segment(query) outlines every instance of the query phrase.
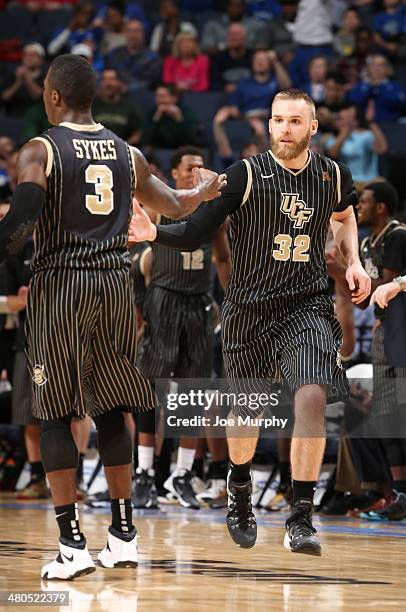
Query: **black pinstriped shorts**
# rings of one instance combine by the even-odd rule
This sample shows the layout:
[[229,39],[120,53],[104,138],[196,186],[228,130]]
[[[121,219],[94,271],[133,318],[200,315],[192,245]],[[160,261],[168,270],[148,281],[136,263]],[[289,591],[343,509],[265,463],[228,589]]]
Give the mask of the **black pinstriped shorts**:
[[13,424],[24,425],[38,424],[40,422],[32,415],[32,383],[27,365],[27,359],[24,350],[16,351],[15,356],[13,380],[12,401],[12,420]]
[[372,342],[372,357],[374,382],[373,387],[373,394],[372,413],[374,416],[385,415],[393,415],[401,407],[404,414],[406,402],[406,367],[396,367],[389,364],[385,355],[384,338],[384,326],[381,324],[375,331]]
[[[321,295],[304,299],[292,309],[278,309],[278,317],[274,305],[269,303],[239,305],[225,300],[222,307],[222,334],[224,363],[230,387],[249,392],[271,392],[273,380],[285,379],[292,391],[305,384],[316,384],[329,386],[331,395],[338,397],[346,397],[349,393],[348,382],[340,361],[339,350],[342,340],[341,326],[334,316],[333,304],[328,296]],[[252,414],[242,406],[234,409],[235,414],[243,416]],[[261,414],[259,409],[253,416]]]
[[156,399],[150,384],[142,375],[136,366],[136,323],[132,289],[127,270],[105,270],[59,269],[35,273],[31,283],[27,308],[27,355],[30,373],[33,383],[33,414],[40,419],[56,419],[73,413],[83,417],[86,413],[92,416],[102,414],[118,406],[124,406],[136,410],[146,410],[155,407]]
[[188,295],[155,286],[149,286],[143,308],[146,324],[143,337],[139,343],[138,364],[144,375],[149,379],[174,377],[181,378],[210,378],[212,371],[213,351],[212,299],[208,294],[198,295]]

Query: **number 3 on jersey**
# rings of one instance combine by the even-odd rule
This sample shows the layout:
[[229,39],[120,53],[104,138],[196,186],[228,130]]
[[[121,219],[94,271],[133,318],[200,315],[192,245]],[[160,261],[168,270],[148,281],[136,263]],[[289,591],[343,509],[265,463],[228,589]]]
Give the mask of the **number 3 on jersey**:
[[109,215],[112,211],[114,207],[113,186],[113,176],[112,172],[108,166],[91,164],[86,168],[85,175],[86,182],[95,185],[95,195],[86,195],[86,208],[91,214],[98,215]]
[[309,262],[309,256],[308,252],[310,245],[310,235],[297,235],[294,240],[294,247],[292,252],[292,236],[285,234],[278,234],[275,238],[274,242],[279,245],[279,249],[273,249],[273,258],[279,261],[286,261],[290,259],[297,262]]

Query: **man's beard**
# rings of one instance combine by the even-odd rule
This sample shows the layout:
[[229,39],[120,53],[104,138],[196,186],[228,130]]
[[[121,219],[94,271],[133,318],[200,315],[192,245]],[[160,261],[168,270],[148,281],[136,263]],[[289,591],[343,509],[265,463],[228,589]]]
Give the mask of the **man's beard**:
[[281,143],[272,142],[271,149],[275,156],[280,159],[285,160],[289,160],[293,159],[297,157],[304,151],[308,148],[310,143],[311,137],[311,129],[309,129],[308,133],[298,142],[293,145],[292,144],[288,145]]

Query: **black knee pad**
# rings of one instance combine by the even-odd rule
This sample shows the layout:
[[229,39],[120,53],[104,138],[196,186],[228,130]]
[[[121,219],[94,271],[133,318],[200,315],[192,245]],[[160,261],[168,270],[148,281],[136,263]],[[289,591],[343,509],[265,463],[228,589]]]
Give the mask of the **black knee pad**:
[[71,422],[71,417],[64,417],[64,418],[53,420],[42,421],[41,426],[40,445],[42,462],[46,473],[66,469],[77,469],[79,454],[70,428]]
[[125,422],[122,411],[116,408],[107,413],[94,418],[98,434],[98,448],[101,460],[104,466],[109,467],[121,465],[127,465],[132,463],[132,452],[131,437]]
[[151,434],[156,434],[155,423],[155,410],[148,410],[150,411],[145,411],[137,413],[137,419],[136,421],[138,430],[140,433]]

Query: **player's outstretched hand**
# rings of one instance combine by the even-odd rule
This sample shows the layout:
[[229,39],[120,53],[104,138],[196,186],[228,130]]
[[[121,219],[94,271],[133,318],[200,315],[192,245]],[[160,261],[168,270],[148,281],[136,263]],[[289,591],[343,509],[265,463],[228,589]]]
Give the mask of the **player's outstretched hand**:
[[378,287],[373,293],[371,297],[370,304],[376,303],[382,308],[386,308],[391,300],[398,295],[401,290],[401,288],[399,284],[395,282],[389,282]]
[[371,291],[371,280],[370,278],[360,263],[355,263],[348,267],[345,275],[350,290],[352,294],[352,302],[356,304],[362,303],[369,295]]
[[194,181],[194,185],[199,187],[200,193],[203,201],[209,201],[221,196],[221,191],[227,184],[227,174],[219,174],[205,168],[193,168]]
[[133,199],[133,215],[130,222],[128,234],[128,245],[131,246],[135,243],[146,241],[154,241],[156,237],[156,228],[145,211],[141,207],[136,199]]

